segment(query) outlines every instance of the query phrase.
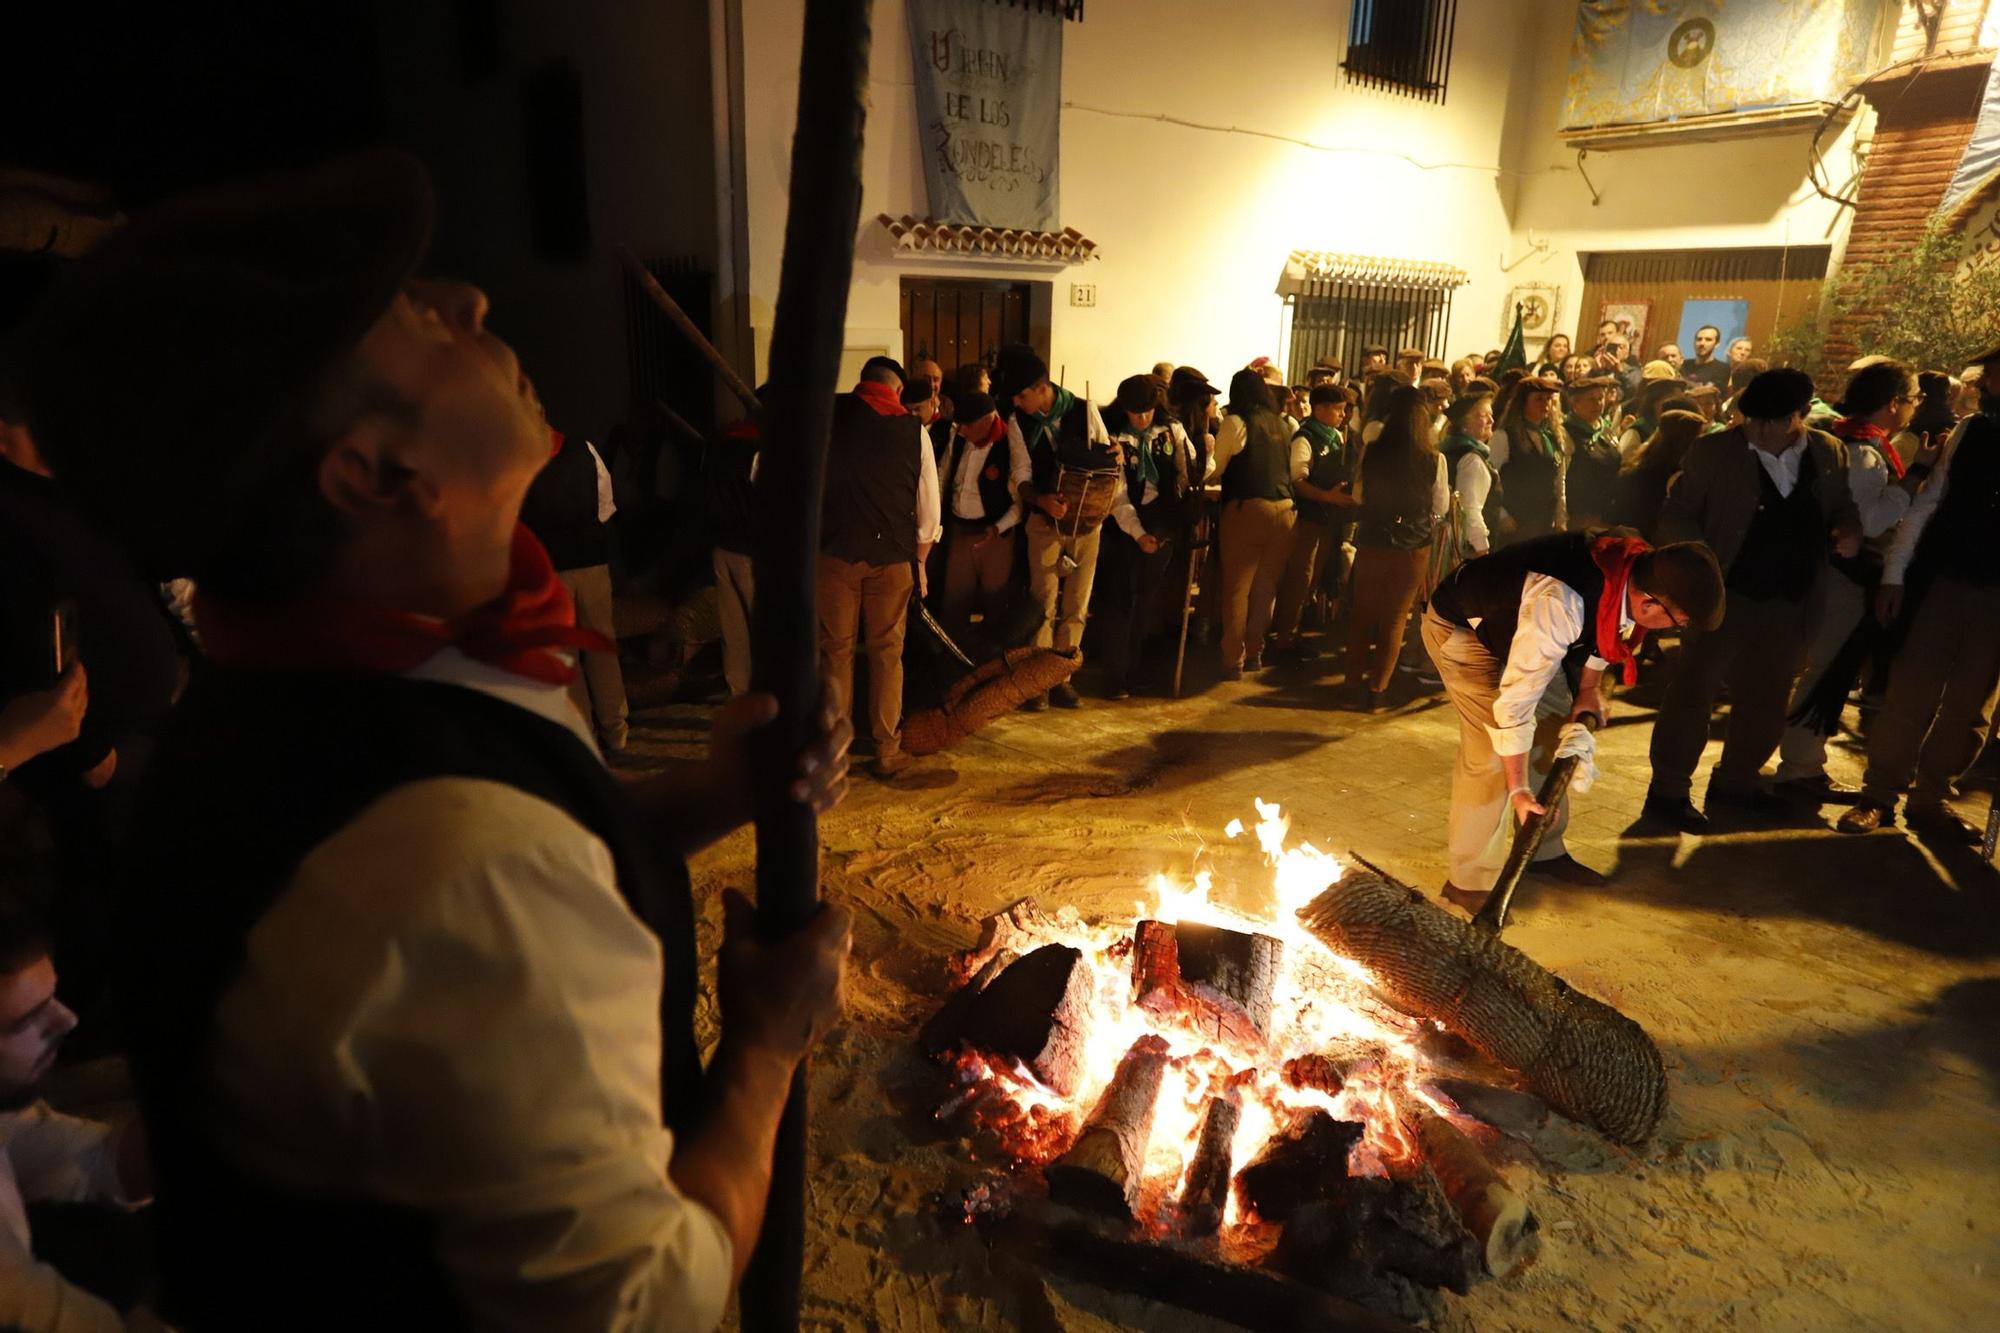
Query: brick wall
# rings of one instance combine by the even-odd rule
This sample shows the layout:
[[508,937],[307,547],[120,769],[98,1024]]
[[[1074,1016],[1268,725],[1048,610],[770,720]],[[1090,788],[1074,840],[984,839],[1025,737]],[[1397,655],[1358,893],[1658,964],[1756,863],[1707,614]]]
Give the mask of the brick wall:
[[[1886,256],[1906,250],[1918,239],[1941,200],[1974,126],[1988,68],[1983,62],[1967,62],[1880,84],[1868,90],[1879,117],[1856,196],[1857,203],[1841,272],[1843,278],[1866,268]],[[1826,351],[1829,366],[1842,366],[1858,354],[1851,335],[1856,320],[1837,321],[1829,333]]]

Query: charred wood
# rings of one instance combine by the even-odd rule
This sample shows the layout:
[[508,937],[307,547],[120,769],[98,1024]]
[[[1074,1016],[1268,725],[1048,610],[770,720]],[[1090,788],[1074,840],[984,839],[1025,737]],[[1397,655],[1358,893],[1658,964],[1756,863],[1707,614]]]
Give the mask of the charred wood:
[[1518,1073],[1554,1108],[1624,1144],[1641,1144],[1652,1134],[1664,1107],[1666,1085],[1660,1053],[1639,1025],[1610,1007],[1576,991],[1520,952],[1384,875],[1358,866],[1298,913],[1304,926],[1328,947],[1365,967],[1383,998],[1409,1015],[1433,1019],[1461,1034],[1485,1056]]
[[1324,1330],[1328,1333],[1416,1333],[1413,1325],[1274,1272],[1222,1261],[1204,1254],[1111,1233],[1106,1224],[1058,1206],[1043,1204],[1020,1208],[996,1229],[1001,1244],[1028,1251],[1025,1267],[1037,1273],[1051,1268],[1103,1288],[1136,1294],[1261,1333],[1297,1333],[1301,1330]]
[[952,1049],[961,1039],[971,1008],[985,989],[1020,956],[1011,950],[1004,949],[990,956],[976,973],[947,999],[919,1031],[919,1045],[925,1054],[934,1058]]
[[1226,1209],[1233,1167],[1233,1143],[1240,1121],[1240,1094],[1233,1088],[1207,1102],[1200,1125],[1196,1149],[1180,1199],[1184,1230],[1194,1236],[1213,1235],[1219,1228]]
[[1275,1258],[1282,1271],[1340,1294],[1358,1294],[1368,1288],[1371,1275],[1392,1272],[1422,1285],[1466,1294],[1481,1268],[1473,1239],[1462,1226],[1430,1168],[1419,1164],[1398,1178],[1358,1177],[1345,1179],[1337,1196],[1302,1207],[1287,1224]]
[[1364,1125],[1338,1120],[1321,1109],[1296,1112],[1290,1122],[1267,1142],[1254,1160],[1240,1173],[1237,1182],[1246,1203],[1265,1221],[1285,1222],[1304,1204],[1337,1197],[1347,1176],[1349,1151],[1363,1137]]
[[1052,1199],[1115,1216],[1131,1217],[1140,1187],[1155,1109],[1168,1060],[1168,1043],[1158,1035],[1146,1034],[1132,1043],[1070,1149],[1044,1170]]
[[1547,1125],[1548,1107],[1541,1099],[1529,1093],[1462,1078],[1440,1077],[1426,1081],[1425,1089],[1441,1096],[1464,1114],[1506,1133],[1525,1138]]
[[1294,1088],[1317,1090],[1331,1097],[1339,1095],[1344,1087],[1348,1070],[1345,1062],[1330,1056],[1314,1054],[1297,1057],[1287,1062],[1284,1071],[1287,1082]]
[[1140,922],[1135,930],[1133,954],[1133,995],[1140,1006],[1162,1017],[1179,1017],[1213,1037],[1228,1037],[1247,1046],[1261,1046],[1269,1033],[1271,1001],[1282,954],[1282,942],[1269,936],[1189,923],[1172,924],[1149,920]]
[[964,1043],[982,1051],[1017,1058],[1044,1084],[1065,1097],[1075,1092],[1082,1070],[1092,985],[1090,968],[1078,949],[1062,945],[1045,945],[1010,963],[970,999],[956,1034],[941,1029],[931,1034],[945,1049]]
[[1532,1264],[1539,1253],[1540,1240],[1537,1220],[1522,1197],[1507,1186],[1478,1147],[1449,1121],[1420,1105],[1408,1107],[1404,1116],[1424,1157],[1460,1220],[1477,1245],[1486,1273],[1502,1279]]

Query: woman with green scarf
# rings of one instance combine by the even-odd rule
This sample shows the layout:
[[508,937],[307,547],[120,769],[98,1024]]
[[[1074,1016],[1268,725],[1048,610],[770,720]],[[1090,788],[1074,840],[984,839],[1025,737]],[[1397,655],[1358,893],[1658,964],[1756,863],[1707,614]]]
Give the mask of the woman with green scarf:
[[1507,512],[1514,524],[1509,540],[1524,540],[1567,529],[1566,476],[1571,451],[1559,412],[1554,408],[1561,385],[1551,377],[1531,376],[1518,381],[1489,444],[1490,461],[1505,491]]
[[1439,446],[1447,468],[1447,475],[1459,505],[1461,530],[1457,559],[1465,559],[1486,554],[1492,547],[1495,531],[1506,523],[1497,471],[1491,459],[1490,440],[1494,431],[1493,397],[1489,394],[1471,394],[1456,399],[1446,410],[1446,436]]

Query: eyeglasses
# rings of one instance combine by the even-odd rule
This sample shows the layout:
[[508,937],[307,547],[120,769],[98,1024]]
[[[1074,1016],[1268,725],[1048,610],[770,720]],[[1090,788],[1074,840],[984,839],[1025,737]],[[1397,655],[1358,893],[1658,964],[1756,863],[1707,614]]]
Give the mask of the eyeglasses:
[[1673,629],[1682,630],[1686,628],[1686,621],[1679,615],[1671,604],[1651,594],[1642,594],[1646,602],[1657,608],[1667,616],[1670,625]]

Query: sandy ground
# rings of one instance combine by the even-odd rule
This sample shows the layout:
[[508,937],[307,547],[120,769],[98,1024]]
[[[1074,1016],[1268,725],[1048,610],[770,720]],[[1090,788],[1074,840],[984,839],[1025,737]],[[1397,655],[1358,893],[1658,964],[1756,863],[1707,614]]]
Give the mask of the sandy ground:
[[[1591,891],[1530,880],[1508,939],[1565,978],[1643,1022],[1667,1058],[1671,1105],[1654,1143],[1632,1154],[1556,1122],[1506,1174],[1538,1210],[1548,1240],[1538,1267],[1453,1301],[1450,1324],[1488,1329],[1980,1329],[2000,1326],[2000,909],[2000,877],[1968,852],[1923,847],[1898,831],[1855,839],[1831,831],[1832,808],[1793,827],[1666,837],[1628,835],[1643,796],[1651,713],[1635,700],[1618,704],[1601,746],[1602,781],[1576,805],[1570,844],[1580,859],[1617,872],[1611,888]],[[1212,1329],[1226,1325],[1030,1270],[989,1253],[974,1230],[945,1218],[940,1199],[966,1172],[958,1146],[929,1130],[911,1095],[923,1076],[911,1036],[944,994],[943,958],[974,940],[977,920],[1023,896],[1127,920],[1152,871],[1180,869],[1256,796],[1280,800],[1294,817],[1293,837],[1362,855],[1430,891],[1443,881],[1442,834],[1456,722],[1434,699],[1371,718],[1329,709],[1330,684],[1298,669],[1211,688],[1183,701],[1147,700],[1003,720],[936,765],[926,787],[891,789],[857,775],[853,796],[823,823],[827,891],[858,916],[848,1019],[814,1062],[807,1322],[813,1329]],[[719,933],[718,890],[750,881],[753,846],[746,832],[705,853],[694,866],[708,947]],[[699,742],[708,709],[665,704],[638,710],[633,767]],[[1842,748],[1834,769],[1855,779],[1859,756]],[[1243,881],[1266,882],[1244,853]]]

